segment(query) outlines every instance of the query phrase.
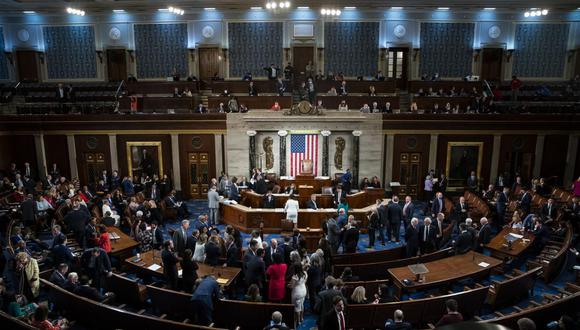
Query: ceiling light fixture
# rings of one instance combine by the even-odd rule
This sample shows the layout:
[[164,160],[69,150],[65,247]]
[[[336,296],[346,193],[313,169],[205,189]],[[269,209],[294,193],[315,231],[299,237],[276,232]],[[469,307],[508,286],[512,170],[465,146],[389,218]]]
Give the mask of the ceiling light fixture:
[[311,8],[307,6],[300,6],[298,7],[297,8],[297,9],[302,10],[307,10]]
[[214,11],[217,9],[213,7],[208,7],[203,9],[206,11]]
[[322,8],[320,12],[322,16],[340,16],[342,12],[342,11],[338,9],[334,9]]
[[252,7],[249,9],[254,10],[262,10],[262,7]]
[[112,11],[115,13],[124,13],[127,12],[123,9],[113,9]]
[[179,15],[184,15],[185,11],[184,10],[179,8],[173,7],[169,6],[171,7],[168,7],[168,11],[174,14]]
[[81,16],[85,16],[85,14],[86,14],[84,10],[82,10],[74,8],[69,7],[66,9],[67,13],[74,15]]
[[391,7],[391,10],[402,10],[405,8],[403,7]]
[[268,9],[273,10],[278,8],[283,9],[287,9],[291,7],[291,3],[288,1],[282,1],[278,2],[274,1],[268,1],[265,6]]
[[34,11],[28,10],[23,11],[24,14],[36,14],[36,12]]
[[497,9],[493,7],[487,7],[483,9],[487,11],[493,11]]
[[347,6],[343,8],[346,10],[354,10],[357,8],[353,6]]
[[450,9],[449,7],[438,7],[437,10],[446,11]]
[[549,14],[549,10],[544,8],[545,9],[537,8],[532,8],[528,11],[524,12],[524,17],[528,18],[529,17],[536,17],[545,16]]

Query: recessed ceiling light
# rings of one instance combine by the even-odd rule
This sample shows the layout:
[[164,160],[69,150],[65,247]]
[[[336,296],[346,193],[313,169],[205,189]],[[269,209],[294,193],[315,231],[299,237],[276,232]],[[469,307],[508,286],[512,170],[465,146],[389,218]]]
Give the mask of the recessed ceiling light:
[[36,14],[36,12],[35,11],[27,10],[22,12],[25,14]]
[[487,7],[485,8],[484,9],[484,10],[491,11],[496,10],[496,8],[492,7]]
[[116,9],[112,10],[114,13],[123,13],[127,12],[123,9]]
[[391,7],[392,10],[401,10],[405,7]]
[[214,11],[217,9],[213,7],[206,7],[208,8],[204,8],[204,10],[209,11]]
[[357,8],[353,6],[352,6],[347,6],[343,8],[346,10],[353,10]]
[[436,9],[440,10],[444,10],[445,11],[451,9],[448,7],[439,7]]
[[262,10],[262,7],[252,7],[249,9],[254,10]]
[[307,10],[310,8],[307,6],[300,6],[298,7],[297,8],[297,9],[302,10]]

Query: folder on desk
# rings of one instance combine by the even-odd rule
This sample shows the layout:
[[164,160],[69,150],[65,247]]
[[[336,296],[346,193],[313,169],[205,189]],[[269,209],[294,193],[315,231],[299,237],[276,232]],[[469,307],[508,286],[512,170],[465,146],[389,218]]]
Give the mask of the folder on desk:
[[161,268],[163,267],[157,264],[154,264],[146,268],[150,269],[148,270],[156,271],[160,269]]
[[113,232],[109,232],[110,238],[112,240],[116,240],[121,238],[117,233]]
[[227,283],[228,281],[228,279],[224,278],[219,278],[216,280],[218,284],[223,285]]

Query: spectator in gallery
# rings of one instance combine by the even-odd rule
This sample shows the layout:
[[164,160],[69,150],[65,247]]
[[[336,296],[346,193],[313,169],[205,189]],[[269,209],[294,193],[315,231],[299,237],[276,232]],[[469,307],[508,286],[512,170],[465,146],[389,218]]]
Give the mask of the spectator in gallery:
[[516,102],[519,95],[520,88],[522,87],[522,82],[518,79],[516,75],[513,75],[510,83],[511,93],[511,101]]
[[386,101],[385,106],[383,110],[384,113],[392,113],[391,103]]
[[280,73],[280,68],[276,67],[275,64],[272,64],[268,67],[264,68],[264,69],[267,73],[267,75],[268,79],[273,80],[274,80],[279,77]]
[[131,95],[129,96],[130,102],[130,113],[136,113],[138,110],[138,100],[136,96],[135,95]]
[[371,105],[371,109],[369,110],[373,113],[379,113],[383,111],[379,108],[378,102],[374,101],[373,102]]
[[254,81],[250,81],[249,83],[248,90],[248,95],[251,96],[258,96],[258,92],[253,82]]
[[187,97],[192,97],[193,95],[193,94],[190,89],[186,87],[182,95],[186,96]]
[[339,91],[340,96],[347,96],[348,94],[347,85],[346,81],[342,80],[342,82]]
[[[207,111],[203,104],[203,103],[200,102],[196,108],[194,112],[197,113],[206,113]],[[220,103],[220,105],[223,105],[223,103]]]
[[384,81],[385,79],[385,77],[383,73],[379,70],[375,76],[375,80],[380,81]]
[[246,113],[250,110],[249,109],[246,105],[242,104],[240,104],[240,113]]
[[242,81],[252,81],[252,73],[250,72],[246,72],[242,78]]
[[458,305],[456,300],[452,299],[448,299],[445,304],[446,304],[446,306],[447,314],[446,314],[439,320],[435,326],[439,327],[451,324],[462,322],[463,320],[462,314],[458,312]]
[[173,97],[181,97],[181,92],[180,92],[178,87],[175,87],[173,91]]
[[179,81],[180,79],[180,74],[176,68],[174,66],[172,74],[173,81]]
[[321,110],[325,110],[323,103],[323,101],[321,100],[317,100],[317,103],[315,108],[320,111]]
[[338,106],[338,111],[344,112],[348,112],[349,110],[348,106],[346,102],[346,100],[342,100]]
[[332,86],[328,92],[327,91],[327,96],[338,96],[338,94],[336,89],[333,85],[333,88]]
[[286,80],[288,80],[292,79],[294,73],[294,69],[291,63],[288,63],[286,67],[284,69],[284,76]]
[[366,102],[363,106],[362,108],[361,106],[360,112],[362,113],[366,113],[366,114],[370,113],[370,108],[368,104]]
[[373,85],[369,86],[368,96],[377,96],[375,87],[376,86]]
[[272,111],[280,111],[281,109],[280,104],[279,106],[279,102],[275,101],[277,102],[274,102],[274,103],[270,109]]
[[225,113],[226,111],[225,106],[223,102],[220,102],[217,109],[216,110],[217,113]]
[[413,113],[417,113],[418,111],[418,107],[417,102],[412,102],[410,106],[410,112]]
[[323,74],[322,70],[319,70],[316,76],[315,75],[315,80],[323,80],[325,79],[325,75]]
[[237,99],[237,97],[233,96],[232,95],[228,101],[227,108],[227,112],[232,113],[239,112],[239,105]]

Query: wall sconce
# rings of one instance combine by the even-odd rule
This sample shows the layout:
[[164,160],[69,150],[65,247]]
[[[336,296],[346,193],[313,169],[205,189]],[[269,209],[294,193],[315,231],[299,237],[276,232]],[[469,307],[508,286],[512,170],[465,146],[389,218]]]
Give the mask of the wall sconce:
[[222,51],[224,60],[227,60],[227,55],[228,49],[226,48],[222,48]]
[[416,61],[417,57],[418,56],[420,52],[420,48],[413,48],[413,61]]
[[44,64],[45,62],[45,53],[43,52],[37,52],[39,59],[41,64]]
[[103,51],[101,50],[96,50],[96,53],[98,57],[101,64],[103,63]]
[[482,50],[483,49],[474,49],[474,55],[473,53],[474,61],[475,62],[477,62],[479,58],[480,54]]
[[516,49],[507,49],[506,53],[505,57],[506,55],[506,62],[508,62],[509,64],[511,57],[512,57],[515,50]]
[[188,49],[190,56],[190,58],[192,62],[195,61],[195,48],[190,48]]
[[136,51],[128,49],[127,52],[129,54],[132,64],[135,60],[135,56],[134,52]]
[[13,56],[12,52],[6,52],[4,53],[6,57],[9,61],[12,66],[13,64]]
[[575,54],[577,50],[578,49],[571,49],[567,51],[568,58],[567,56],[567,59],[569,63]]

